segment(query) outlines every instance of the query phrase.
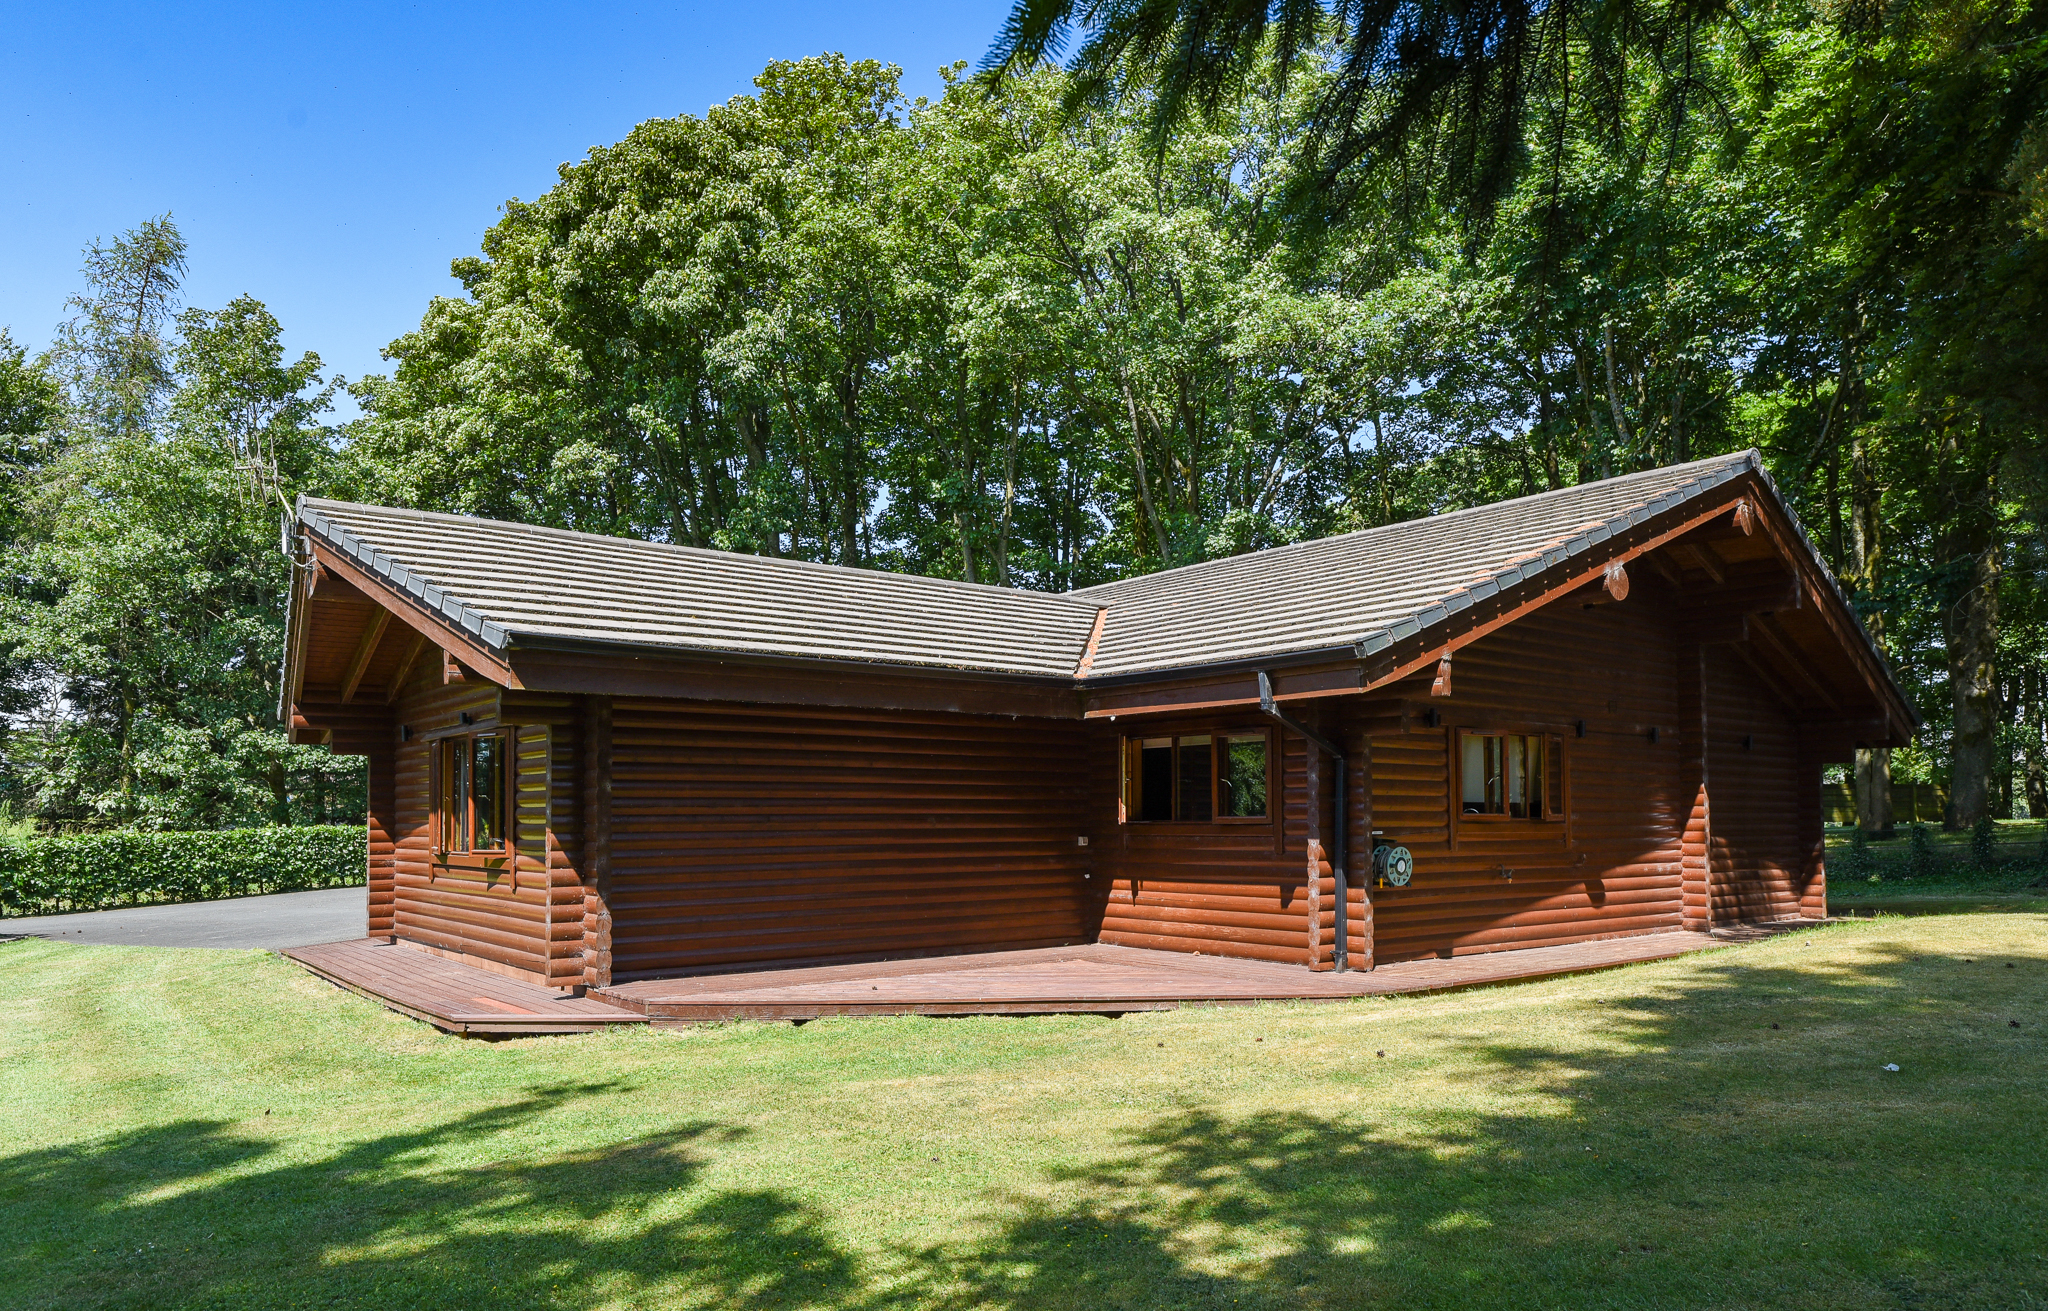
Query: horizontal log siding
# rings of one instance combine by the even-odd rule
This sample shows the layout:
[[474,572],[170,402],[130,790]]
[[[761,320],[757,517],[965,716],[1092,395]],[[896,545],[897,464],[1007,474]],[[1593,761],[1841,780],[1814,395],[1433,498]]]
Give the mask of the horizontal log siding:
[[[1355,711],[1367,722],[1386,722],[1408,700],[1412,731],[1372,735],[1372,826],[1415,855],[1412,886],[1374,891],[1375,960],[1385,962],[1589,940],[1681,926],[1681,837],[1692,797],[1684,795],[1676,643],[1669,619],[1647,604],[1583,607],[1575,598],[1559,602],[1455,654],[1451,697],[1428,696],[1433,669]],[[1569,823],[1464,821],[1452,827],[1451,732],[1460,725],[1512,731],[1520,727],[1564,738]],[[1438,709],[1444,726],[1424,729],[1423,708]],[[1588,735],[1577,738],[1572,725],[1583,718]]]
[[492,872],[435,866],[431,848],[430,733],[458,726],[460,713],[468,711],[480,727],[498,723],[499,689],[485,682],[440,683],[440,661],[432,659],[398,702],[398,718],[414,735],[396,750],[397,816],[395,934],[400,938],[469,957],[477,963],[536,981],[548,980],[548,929],[550,893],[536,855],[522,852],[516,878],[511,871]]
[[611,819],[611,946],[614,978],[765,962],[810,961],[1073,943],[1092,937],[1093,919],[1085,879],[1089,853],[1075,842],[1085,831],[1081,725],[935,713],[838,711],[618,698],[613,705]]
[[546,980],[554,986],[572,986],[586,982],[584,928],[588,890],[582,872],[580,777],[581,732],[577,700],[569,695],[508,691],[503,694],[502,716],[507,724],[546,729],[547,758],[539,769],[531,761],[521,775],[522,799],[536,786],[545,786],[546,803],[541,829],[522,840],[545,852],[547,865]]
[[[1099,940],[1112,944],[1304,964],[1310,963],[1308,853],[1311,817],[1308,808],[1306,743],[1297,735],[1273,728],[1280,766],[1274,819],[1264,825],[1117,823],[1117,790],[1122,773],[1118,756],[1125,731],[1144,736],[1266,728],[1271,721],[1234,711],[1213,717],[1154,722],[1135,718],[1120,725],[1097,725],[1092,746],[1098,790],[1092,806],[1108,889]],[[1334,885],[1325,862],[1318,916],[1326,945],[1334,935]]]
[[[1804,857],[1800,835],[1800,772],[1797,731],[1754,675],[1735,658],[1709,659],[1705,669],[1706,749],[1711,809],[1709,882],[1712,921],[1715,925],[1798,917],[1804,888]],[[1811,809],[1818,809],[1818,775],[1808,781]]]

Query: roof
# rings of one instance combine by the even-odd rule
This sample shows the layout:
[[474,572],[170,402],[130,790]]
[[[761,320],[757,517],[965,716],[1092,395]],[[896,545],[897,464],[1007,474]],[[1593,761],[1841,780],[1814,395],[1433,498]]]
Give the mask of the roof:
[[1762,466],[1752,451],[1589,483],[1459,511],[1162,571],[1069,593],[1105,606],[1111,612],[1090,672],[1101,677],[1355,645],[1367,656],[1590,549],[1608,538]]
[[300,517],[305,530],[497,654],[526,643],[572,642],[942,668],[1091,682],[1332,651],[1367,657],[1592,550],[1603,541],[1763,468],[1754,451],[1639,473],[1427,518],[1173,569],[1059,595],[624,539],[447,514],[301,498]]
[[525,638],[965,669],[1071,679],[1095,624],[1099,606],[1067,596],[625,539],[457,515],[303,498],[300,522],[331,547],[499,655]]

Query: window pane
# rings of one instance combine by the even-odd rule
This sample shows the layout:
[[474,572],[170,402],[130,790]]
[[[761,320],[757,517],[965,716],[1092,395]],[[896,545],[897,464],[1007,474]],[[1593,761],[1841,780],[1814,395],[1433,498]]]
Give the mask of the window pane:
[[1484,814],[1485,791],[1484,738],[1476,734],[1461,734],[1459,738],[1461,755],[1460,764],[1462,812],[1466,814]]
[[1170,820],[1173,815],[1173,784],[1172,780],[1173,750],[1171,738],[1142,739],[1137,754],[1137,766],[1139,773],[1137,792],[1137,819],[1148,821]]
[[1545,818],[1562,818],[1564,805],[1562,798],[1562,738],[1552,737],[1548,739],[1545,757],[1546,791],[1544,813]]
[[1526,738],[1519,736],[1506,736],[1501,739],[1504,789],[1504,813],[1518,817],[1526,817],[1526,802],[1527,782],[1525,753]]
[[1267,739],[1264,734],[1229,736],[1222,739],[1221,768],[1218,791],[1222,816],[1235,818],[1263,817],[1267,815],[1267,788],[1268,782]]
[[468,739],[459,739],[451,744],[451,753],[453,785],[452,804],[454,839],[449,849],[465,853],[473,849],[470,819],[471,784],[471,763]]
[[504,847],[505,763],[504,738],[493,735],[475,738],[475,760],[472,783],[474,793],[473,816],[474,829],[473,850],[497,850]]
[[1211,784],[1213,766],[1212,739],[1207,735],[1182,737],[1177,739],[1179,768],[1178,791],[1179,805],[1177,818],[1186,821],[1209,821],[1212,817],[1212,801]]

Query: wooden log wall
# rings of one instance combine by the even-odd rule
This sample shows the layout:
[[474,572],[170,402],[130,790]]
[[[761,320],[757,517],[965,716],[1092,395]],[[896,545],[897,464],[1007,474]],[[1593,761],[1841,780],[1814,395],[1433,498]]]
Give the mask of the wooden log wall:
[[[1312,858],[1310,842],[1321,844],[1330,830],[1327,762],[1321,763],[1311,792],[1311,748],[1303,739],[1253,712],[1232,710],[1209,715],[1131,717],[1092,725],[1091,815],[1108,892],[1099,940],[1114,944],[1328,967],[1334,941],[1334,876],[1319,846]],[[1271,819],[1263,824],[1117,822],[1120,753],[1125,735],[1150,736],[1272,729],[1277,766]],[[1356,945],[1359,896],[1354,895],[1352,940]],[[1319,878],[1312,884],[1309,874],[1312,859]]]
[[[1681,736],[1680,798],[1686,805],[1681,845],[1682,928],[1702,933],[1711,927],[1709,900],[1710,795],[1706,753],[1707,707],[1702,693],[1707,661],[1715,657],[1712,649],[1688,640],[1681,640],[1678,661],[1679,732]],[[1725,646],[1717,658],[1727,658]]]
[[1709,885],[1711,922],[1715,925],[1798,917],[1806,890],[1806,855],[1801,842],[1801,805],[1818,813],[1818,766],[1802,790],[1800,746],[1796,727],[1778,707],[1771,694],[1732,651],[1705,663],[1703,684],[1706,718],[1704,741],[1711,808]]
[[[525,831],[521,836],[522,855],[545,863],[545,981],[552,986],[571,987],[588,983],[584,923],[586,916],[580,781],[582,715],[578,697],[509,691],[502,694],[502,716],[507,725],[517,725],[523,748],[517,788]],[[529,746],[529,739],[541,745],[538,751]]]
[[[389,928],[373,928],[486,968],[536,982],[568,987],[583,982],[583,894],[572,851],[577,822],[575,706],[571,697],[508,693],[482,681],[444,681],[443,663],[437,659],[421,661],[396,703],[397,719],[411,735],[394,749],[396,778],[394,887]],[[511,739],[515,804],[513,858],[495,870],[486,861],[459,857],[440,862],[431,847],[431,759],[438,736],[461,727],[461,714],[468,713],[477,729],[504,728]]]
[[1097,900],[1090,886],[1090,851],[1075,840],[1087,834],[1081,724],[1069,722],[899,711],[886,712],[618,698],[611,704],[610,951],[614,979],[743,965],[901,956],[1074,943],[1094,938]]
[[[1587,606],[1569,597],[1456,653],[1449,697],[1431,697],[1432,668],[1354,711],[1368,724],[1401,723],[1406,731],[1373,731],[1371,821],[1387,843],[1409,847],[1416,862],[1412,885],[1372,891],[1376,960],[1386,962],[1580,941],[1676,928],[1682,924],[1682,835],[1694,798],[1685,790],[1676,629],[1669,616],[1649,604]],[[1567,821],[1462,821],[1453,815],[1452,733],[1460,726],[1559,737],[1565,750]],[[1426,724],[1430,709],[1442,717],[1439,727]]]

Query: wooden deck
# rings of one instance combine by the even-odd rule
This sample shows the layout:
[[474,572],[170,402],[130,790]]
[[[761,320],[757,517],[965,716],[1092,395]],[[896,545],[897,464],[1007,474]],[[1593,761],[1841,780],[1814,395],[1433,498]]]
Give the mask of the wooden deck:
[[1372,971],[1313,973],[1299,966],[1097,944],[901,961],[657,979],[616,985],[590,994],[662,1022],[704,1022],[740,1019],[802,1020],[845,1015],[1022,1015],[1076,1013],[1117,1014],[1184,1007],[1298,1000],[1340,1000],[1354,997],[1470,988],[1604,969],[1729,945],[1725,940],[1687,932],[1668,932],[1558,947],[1517,950],[1385,966]]
[[388,1008],[454,1034],[484,1036],[589,1032],[622,1024],[646,1023],[645,1016],[555,989],[515,980],[380,937],[287,949],[280,953],[330,982],[384,1004]]
[[586,1032],[622,1024],[682,1025],[739,1020],[805,1021],[827,1016],[1104,1014],[1283,1001],[1337,1001],[1355,997],[1484,987],[1618,967],[1726,946],[1817,923],[1803,919],[1712,934],[1666,932],[1556,947],[1523,949],[1392,965],[1340,974],[1281,964],[1096,944],[833,966],[816,966],[654,979],[615,985],[580,999],[378,938],[291,949],[281,953],[327,980],[450,1033],[481,1036]]

